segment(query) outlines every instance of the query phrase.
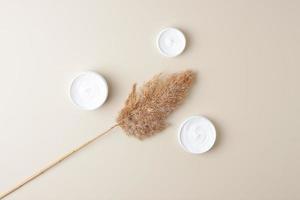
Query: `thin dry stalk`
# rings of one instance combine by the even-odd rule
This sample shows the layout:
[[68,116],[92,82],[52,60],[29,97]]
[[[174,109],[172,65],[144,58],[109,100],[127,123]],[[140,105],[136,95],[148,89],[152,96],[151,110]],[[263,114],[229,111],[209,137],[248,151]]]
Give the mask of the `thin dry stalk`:
[[98,135],[67,153],[62,156],[34,174],[21,182],[11,189],[4,193],[0,194],[0,200],[6,197],[43,174],[79,151],[92,143],[101,137],[109,133],[114,127],[120,126],[128,135],[132,135],[140,139],[148,137],[162,130],[166,127],[166,119],[185,98],[195,78],[195,74],[191,71],[185,71],[185,72],[173,74],[166,76],[158,75],[146,83],[140,90],[140,92],[136,92],[136,86],[135,84],[125,104],[125,106],[121,111],[117,119],[118,123],[110,128],[106,131]]

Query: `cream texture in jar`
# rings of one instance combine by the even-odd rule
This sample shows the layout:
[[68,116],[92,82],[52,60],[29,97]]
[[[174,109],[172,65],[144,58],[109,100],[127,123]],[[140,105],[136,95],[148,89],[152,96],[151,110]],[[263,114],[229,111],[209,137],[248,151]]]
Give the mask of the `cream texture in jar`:
[[73,103],[79,107],[85,110],[94,110],[98,108],[102,105],[103,105],[107,98],[108,94],[108,86],[106,81],[103,76],[95,72],[87,71],[89,72],[84,72],[78,75],[72,82],[70,89],[70,96]]
[[157,39],[157,46],[161,54],[167,57],[175,57],[179,55],[184,51],[186,44],[186,40],[184,34],[179,30],[175,28],[166,28],[159,33]]
[[182,123],[179,129],[178,138],[180,143],[184,150],[191,153],[198,154],[206,152],[213,146],[216,139],[216,131],[214,126],[211,121],[210,121],[206,118],[202,116],[192,116],[186,120]]

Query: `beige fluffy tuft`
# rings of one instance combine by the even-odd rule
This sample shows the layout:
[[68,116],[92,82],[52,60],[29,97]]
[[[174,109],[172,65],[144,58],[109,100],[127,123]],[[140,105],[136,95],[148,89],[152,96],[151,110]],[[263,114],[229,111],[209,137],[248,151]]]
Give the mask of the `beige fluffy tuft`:
[[155,76],[141,87],[139,91],[137,91],[136,84],[134,84],[131,92],[125,103],[124,107],[117,118],[117,122],[126,133],[126,134],[134,136],[140,139],[143,139],[161,131],[167,126],[166,120],[167,118],[185,98],[195,79],[195,73],[189,70],[180,73],[176,73],[168,75],[164,75],[160,74]]

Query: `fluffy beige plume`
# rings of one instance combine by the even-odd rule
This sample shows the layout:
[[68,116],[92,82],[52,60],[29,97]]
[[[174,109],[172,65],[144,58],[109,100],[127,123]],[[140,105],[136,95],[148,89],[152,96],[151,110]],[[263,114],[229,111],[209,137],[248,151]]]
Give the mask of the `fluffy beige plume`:
[[176,73],[168,75],[164,75],[160,74],[155,76],[141,87],[139,91],[137,91],[136,84],[134,84],[131,92],[125,103],[124,107],[118,115],[117,122],[126,133],[141,139],[143,139],[161,131],[167,126],[166,119],[186,97],[195,79],[195,73],[189,70],[180,73]]

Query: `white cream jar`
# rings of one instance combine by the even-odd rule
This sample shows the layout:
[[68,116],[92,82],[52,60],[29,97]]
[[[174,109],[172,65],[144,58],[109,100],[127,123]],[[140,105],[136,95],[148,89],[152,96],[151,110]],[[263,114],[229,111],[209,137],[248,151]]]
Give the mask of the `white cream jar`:
[[106,81],[104,77],[96,72],[88,71],[87,72],[83,72],[73,79],[73,80],[70,87],[70,96],[73,103],[77,106],[85,110],[94,110],[98,108],[102,105],[103,105],[107,98],[108,94],[108,86]]

